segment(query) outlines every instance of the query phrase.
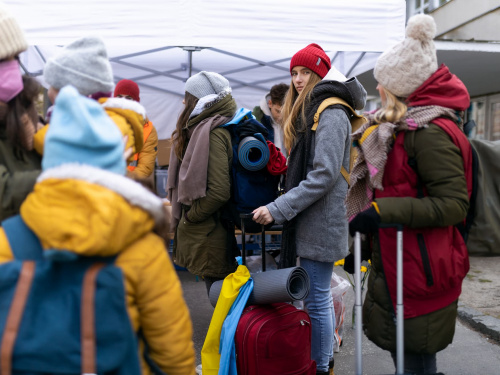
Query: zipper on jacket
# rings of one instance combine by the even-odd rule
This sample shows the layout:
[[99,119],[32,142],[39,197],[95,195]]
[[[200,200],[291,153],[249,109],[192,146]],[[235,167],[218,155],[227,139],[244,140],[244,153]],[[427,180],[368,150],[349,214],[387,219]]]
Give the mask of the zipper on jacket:
[[431,287],[434,283],[431,269],[430,264],[428,252],[426,247],[423,234],[419,233],[418,232],[417,237],[418,243],[422,259],[424,270],[426,276],[427,282],[427,286]]

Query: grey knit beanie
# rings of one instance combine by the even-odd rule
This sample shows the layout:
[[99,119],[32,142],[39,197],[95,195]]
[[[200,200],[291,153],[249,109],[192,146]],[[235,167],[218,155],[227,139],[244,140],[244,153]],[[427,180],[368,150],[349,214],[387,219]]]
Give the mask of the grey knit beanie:
[[28,45],[23,32],[14,18],[9,12],[4,4],[0,3],[0,60],[10,57],[16,56],[27,49]]
[[46,82],[56,89],[60,89],[69,84],[73,85],[83,95],[87,96],[99,92],[108,92],[113,91],[114,85],[112,70],[104,43],[100,38],[94,37],[84,37],[73,42],[65,47],[62,52],[48,60],[44,69],[44,78]]
[[186,82],[185,87],[185,91],[193,95],[199,99],[208,95],[219,94],[225,91],[230,93],[231,89],[228,80],[218,73],[202,71],[190,77]]
[[407,25],[406,32],[406,39],[384,52],[377,61],[374,70],[374,77],[381,85],[392,93],[399,97],[406,98],[425,82],[438,68],[436,51],[433,39],[436,33],[436,25],[434,20],[431,16],[420,14],[410,18]]

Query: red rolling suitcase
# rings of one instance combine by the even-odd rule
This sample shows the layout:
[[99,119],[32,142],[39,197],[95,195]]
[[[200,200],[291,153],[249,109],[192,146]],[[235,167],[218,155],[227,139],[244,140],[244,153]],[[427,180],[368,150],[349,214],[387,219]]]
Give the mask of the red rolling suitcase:
[[[311,360],[311,321],[307,312],[303,311],[288,303],[278,303],[267,305],[254,305],[246,307],[242,314],[236,330],[235,337],[237,370],[239,375],[314,375],[316,371],[316,363]],[[242,259],[244,265],[245,259],[245,237],[244,220],[242,220]],[[262,234],[263,243],[262,248],[263,265],[265,265],[265,235],[263,227]],[[249,217],[242,214],[242,219]]]

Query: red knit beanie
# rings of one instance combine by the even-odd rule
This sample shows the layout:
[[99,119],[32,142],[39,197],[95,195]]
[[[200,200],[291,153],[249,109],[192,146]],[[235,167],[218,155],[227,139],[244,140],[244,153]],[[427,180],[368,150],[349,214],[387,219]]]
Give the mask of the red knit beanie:
[[116,85],[113,96],[116,97],[119,95],[123,95],[130,96],[134,101],[139,102],[140,102],[139,90],[139,86],[134,81],[126,79],[124,79],[119,81]]
[[318,44],[313,43],[299,51],[292,57],[290,65],[290,73],[294,66],[303,66],[311,70],[316,73],[323,79],[331,68],[331,64],[329,58],[324,51]]

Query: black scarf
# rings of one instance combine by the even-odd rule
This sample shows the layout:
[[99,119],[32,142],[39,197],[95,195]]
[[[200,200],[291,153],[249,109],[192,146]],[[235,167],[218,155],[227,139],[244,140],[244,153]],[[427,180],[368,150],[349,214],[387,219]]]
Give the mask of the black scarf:
[[[354,100],[351,94],[347,88],[343,83],[335,81],[322,81],[314,87],[309,100],[303,105],[306,105],[306,124],[302,124],[302,117],[299,115],[296,120],[295,127],[297,133],[296,142],[291,150],[288,165],[285,184],[285,193],[298,186],[300,182],[306,179],[307,171],[307,164],[310,154],[314,120],[314,116],[320,105],[324,100],[333,97],[337,97],[343,99],[352,107],[354,107]],[[296,224],[297,216],[293,219],[285,222],[283,226],[282,242],[281,247],[279,268],[286,268],[296,266]],[[332,108],[339,108],[345,111],[350,119],[351,113],[342,105],[333,105]]]

